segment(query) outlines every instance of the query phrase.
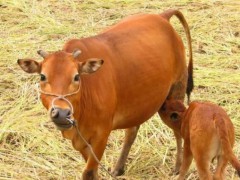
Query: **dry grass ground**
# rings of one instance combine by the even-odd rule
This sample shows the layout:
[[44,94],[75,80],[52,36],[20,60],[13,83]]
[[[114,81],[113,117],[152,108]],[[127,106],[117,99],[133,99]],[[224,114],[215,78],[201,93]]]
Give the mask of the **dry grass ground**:
[[[184,14],[191,28],[193,43],[195,88],[191,99],[209,100],[221,105],[227,110],[235,126],[236,136],[235,152],[240,159],[240,65],[240,31],[239,27],[240,17],[240,3],[236,0],[210,0],[178,0],[165,1],[153,0],[104,0],[100,1],[94,0],[87,1],[73,0],[0,0],[0,179],[80,179],[82,170],[85,164],[80,154],[73,149],[70,142],[62,138],[60,134],[49,121],[47,113],[39,101],[36,86],[39,76],[30,76],[22,72],[16,63],[17,58],[31,57],[39,59],[35,51],[41,49],[52,51],[60,49],[66,40],[73,38],[80,38],[96,34],[106,27],[113,24],[128,15],[139,13],[158,13],[170,8],[180,9]],[[161,121],[157,115],[142,125],[136,141],[130,153],[124,178],[137,180],[144,179],[173,179],[175,176],[169,176],[174,165],[176,148],[172,133]],[[119,130],[112,133],[102,161],[107,168],[111,168],[116,161],[119,154],[123,137],[123,132]],[[188,179],[198,179],[194,163],[188,174]],[[237,179],[233,169],[229,164],[226,179]],[[179,22],[173,18],[172,23],[179,33],[184,34]],[[107,175],[100,170],[100,174],[108,179]]]

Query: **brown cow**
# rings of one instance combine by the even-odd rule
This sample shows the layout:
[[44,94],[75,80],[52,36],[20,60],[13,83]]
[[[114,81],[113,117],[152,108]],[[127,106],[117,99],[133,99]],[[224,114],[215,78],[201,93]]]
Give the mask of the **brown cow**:
[[[163,118],[168,119],[168,125],[176,131],[180,132],[184,140],[184,146],[183,161],[180,170],[179,180],[184,179],[185,176],[188,170],[193,158],[195,159],[197,168],[199,175],[200,179],[207,180],[215,179],[222,180],[224,179],[224,171],[228,162],[228,160],[237,171],[240,177],[240,163],[236,157],[233,153],[232,148],[234,144],[235,135],[234,134],[234,128],[232,123],[225,111],[220,107],[216,105],[209,102],[201,102],[195,101],[190,104],[188,109],[186,109],[182,102],[178,100],[167,100],[161,109]],[[213,177],[212,176],[209,169],[210,164],[216,157],[218,161],[216,171]]]
[[[37,51],[44,59],[41,63],[31,59],[19,59],[18,63],[22,69],[28,73],[39,73],[41,77],[40,86],[42,103],[50,112],[51,119],[61,131],[63,136],[71,140],[73,145],[76,150],[80,151],[87,163],[83,173],[83,179],[98,179],[98,163],[84,141],[69,121],[70,116],[76,120],[77,127],[86,141],[90,144],[98,159],[102,157],[110,132],[115,129],[126,129],[126,134],[123,149],[121,155],[113,172],[114,176],[123,173],[124,165],[131,146],[136,136],[139,125],[149,119],[154,113],[158,112],[166,98],[177,99],[183,100],[185,92],[187,92],[188,98],[193,88],[192,67],[192,55],[191,40],[188,26],[181,12],[174,10],[170,10],[158,15],[137,15],[127,18],[100,34],[89,38],[75,39],[68,41],[64,46],[63,50],[55,52],[51,54],[41,51]],[[188,69],[186,67],[184,46],[181,39],[170,24],[169,19],[174,15],[176,15],[184,27],[187,35],[190,57]],[[181,151],[181,135],[175,134],[177,138],[178,150]],[[177,170],[181,162],[179,154],[176,162]],[[81,54],[77,49],[81,49]]]

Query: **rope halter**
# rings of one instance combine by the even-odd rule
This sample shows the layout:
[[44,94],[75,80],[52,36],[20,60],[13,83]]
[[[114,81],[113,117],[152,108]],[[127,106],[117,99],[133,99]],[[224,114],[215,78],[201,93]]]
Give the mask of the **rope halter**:
[[97,157],[92,147],[83,136],[77,126],[75,120],[70,118],[73,113],[74,113],[74,109],[72,103],[65,97],[68,97],[77,94],[80,90],[80,86],[79,84],[79,88],[74,92],[62,95],[53,93],[46,92],[42,90],[41,89],[39,85],[39,89],[38,87],[40,93],[46,95],[52,96],[56,97],[52,100],[51,105],[52,103],[52,108],[54,109],[56,108],[54,103],[55,103],[56,100],[62,100],[66,101],[70,108],[70,110],[71,114],[66,118],[69,122],[73,126],[76,128],[77,132],[80,137],[90,150],[91,153],[96,161],[107,174],[113,178],[111,179],[117,179],[116,177],[105,168]]
[[55,104],[56,100],[62,100],[66,102],[70,108],[70,115],[66,118],[72,125],[74,124],[74,120],[71,119],[71,115],[75,114],[74,113],[74,109],[72,103],[65,97],[67,97],[77,94],[80,90],[80,84],[77,90],[71,93],[66,94],[62,95],[63,94],[57,94],[43,91],[40,86],[39,84],[38,88],[40,93],[46,95],[50,96],[54,96],[55,98],[54,97],[51,103],[51,107],[54,111],[56,108]]

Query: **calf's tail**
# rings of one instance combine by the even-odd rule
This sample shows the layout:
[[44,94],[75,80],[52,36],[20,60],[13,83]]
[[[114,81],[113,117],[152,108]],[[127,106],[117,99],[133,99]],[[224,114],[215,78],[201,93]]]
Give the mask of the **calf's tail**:
[[221,115],[217,114],[215,114],[214,118],[216,127],[219,135],[222,147],[223,153],[227,156],[229,161],[234,168],[235,168],[237,172],[239,177],[240,177],[240,163],[236,156],[234,155],[231,144],[229,140],[228,128],[226,127],[226,123]]
[[188,105],[190,101],[190,96],[192,91],[194,87],[193,74],[193,64],[192,49],[191,36],[190,32],[189,27],[183,15],[180,11],[176,10],[171,10],[171,9],[166,11],[161,14],[160,15],[164,18],[169,21],[172,16],[175,15],[179,20],[183,26],[185,31],[188,43],[189,55],[188,73],[188,79],[186,92],[188,99]]

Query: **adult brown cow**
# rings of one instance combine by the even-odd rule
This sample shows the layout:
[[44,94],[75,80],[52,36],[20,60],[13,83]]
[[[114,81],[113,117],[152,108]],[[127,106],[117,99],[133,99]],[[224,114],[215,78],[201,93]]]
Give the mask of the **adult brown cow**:
[[[82,175],[83,179],[98,179],[98,163],[90,151],[86,144],[79,135],[76,128],[72,128],[72,124],[68,121],[69,115],[76,120],[77,127],[82,135],[91,146],[98,159],[102,157],[110,132],[115,129],[126,129],[126,135],[123,149],[121,155],[115,168],[113,174],[118,175],[122,173],[127,156],[131,146],[136,136],[139,125],[149,119],[154,113],[158,112],[166,98],[171,99],[184,99],[184,95],[187,90],[188,98],[193,87],[192,68],[192,57],[191,40],[188,26],[181,12],[174,10],[170,10],[158,15],[137,15],[127,18],[100,34],[92,37],[80,39],[73,39],[66,43],[62,51],[58,51],[51,54],[46,53],[42,51],[37,51],[44,59],[41,63],[31,59],[21,59],[17,62],[25,72],[32,73],[39,73],[41,76],[40,88],[42,93],[41,98],[43,104],[50,112],[51,118],[56,125],[61,131],[64,137],[70,139],[75,149],[80,151],[87,163],[84,171]],[[189,68],[187,70],[185,59],[185,50],[181,39],[170,24],[169,19],[175,14],[183,25],[187,35],[189,51],[190,53]],[[178,145],[179,152],[181,141],[180,135],[176,134]],[[177,168],[180,164],[180,156],[178,156]],[[81,51],[73,51],[80,48]]]

